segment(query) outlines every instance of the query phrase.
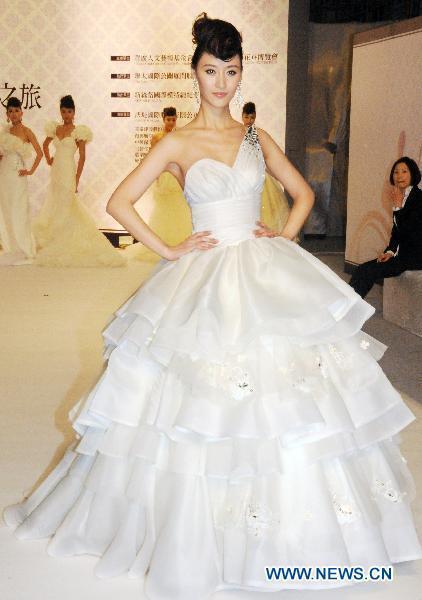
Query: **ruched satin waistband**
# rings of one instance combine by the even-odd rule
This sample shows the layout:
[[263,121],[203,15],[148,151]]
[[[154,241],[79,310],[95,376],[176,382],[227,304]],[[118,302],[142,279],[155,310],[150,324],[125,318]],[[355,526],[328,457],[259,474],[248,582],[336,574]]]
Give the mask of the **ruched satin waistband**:
[[191,205],[193,228],[194,232],[205,231],[211,231],[213,236],[219,241],[219,245],[226,245],[233,244],[248,239],[252,239],[255,237],[253,232],[256,228],[256,222],[259,218],[260,214],[260,195],[251,195],[231,199],[195,204]]

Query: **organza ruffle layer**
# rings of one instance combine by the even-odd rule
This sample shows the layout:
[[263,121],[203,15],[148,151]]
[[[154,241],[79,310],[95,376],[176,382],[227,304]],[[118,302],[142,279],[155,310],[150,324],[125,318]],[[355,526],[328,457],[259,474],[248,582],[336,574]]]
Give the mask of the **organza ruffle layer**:
[[302,588],[345,584],[340,582],[267,581],[265,566],[380,565],[422,557],[408,505],[414,494],[412,478],[399,451],[397,433],[414,419],[375,361],[381,357],[385,347],[359,329],[374,310],[321,263],[295,245],[281,239],[248,241],[202,253],[192,253],[175,263],[162,263],[134,297],[124,305],[105,332],[109,366],[91,393],[71,413],[79,439],[41,486],[24,503],[6,509],[5,520],[19,525],[15,533],[22,539],[54,536],[48,547],[52,555],[94,554],[101,556],[95,572],[104,577],[125,573],[146,578],[146,595],[155,599],[200,600],[225,587],[271,591],[288,587]]

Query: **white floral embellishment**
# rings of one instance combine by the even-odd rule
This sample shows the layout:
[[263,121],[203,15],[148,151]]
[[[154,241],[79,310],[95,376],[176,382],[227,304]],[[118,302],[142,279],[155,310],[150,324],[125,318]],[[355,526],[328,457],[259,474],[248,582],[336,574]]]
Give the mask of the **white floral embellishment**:
[[254,389],[251,382],[249,373],[245,371],[239,367],[229,368],[227,374],[227,379],[229,384],[230,390],[234,398],[241,399],[246,396],[254,392]]
[[230,528],[234,527],[242,529],[246,528],[247,533],[256,537],[261,537],[266,533],[280,526],[281,520],[280,515],[273,512],[268,506],[258,502],[243,502],[236,504],[227,504],[221,508],[220,519],[220,526]]
[[284,364],[285,365],[280,365],[276,368],[284,375],[288,375],[290,373],[294,372],[296,368],[296,363],[292,361],[288,365]]
[[315,358],[315,364],[317,368],[319,368],[320,371],[323,378],[328,378],[328,375],[327,368],[321,357],[322,356],[317,355]]
[[292,382],[292,387],[308,394],[311,390],[311,388],[306,377],[300,377],[298,378]]
[[248,532],[256,537],[260,537],[268,530],[275,527],[280,524],[280,518],[273,514],[269,508],[259,503],[252,503],[247,505],[246,514],[245,516]]
[[250,374],[239,366],[234,366],[228,363],[211,363],[206,366],[205,372],[208,383],[214,387],[220,388],[230,393],[233,398],[237,400],[240,400],[254,392],[254,387],[252,383]]
[[339,351],[335,345],[331,344],[329,344],[328,348],[330,353],[334,358],[335,362],[341,366],[344,362],[344,358],[345,360],[344,354],[340,351]]
[[341,523],[350,523],[354,521],[359,518],[361,514],[354,503],[349,499],[344,497],[340,497],[334,493],[332,495],[332,500],[337,516],[338,521]]
[[302,391],[306,393],[310,391],[309,379],[299,374],[296,363],[293,361],[288,364],[277,365],[277,370],[286,378],[286,382],[294,388]]
[[330,353],[333,357],[335,361],[341,369],[347,369],[351,367],[353,354],[345,358],[344,353],[339,350],[334,344],[329,344],[328,349]]
[[382,496],[388,500],[392,502],[397,503],[402,502],[403,497],[406,495],[406,492],[401,492],[393,487],[391,480],[383,481],[379,479],[375,479],[373,486],[371,490],[375,497],[378,495]]
[[366,340],[362,340],[360,343],[360,347],[365,350],[367,350],[370,345],[370,342]]

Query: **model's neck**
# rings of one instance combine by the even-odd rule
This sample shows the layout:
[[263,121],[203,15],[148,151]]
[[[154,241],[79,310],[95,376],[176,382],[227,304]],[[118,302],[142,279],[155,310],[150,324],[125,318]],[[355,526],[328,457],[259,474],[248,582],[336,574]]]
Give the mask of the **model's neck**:
[[200,108],[195,120],[198,126],[208,129],[216,129],[214,130],[224,129],[233,124],[234,120],[230,113],[230,110],[228,106],[221,108],[212,107],[203,103]]

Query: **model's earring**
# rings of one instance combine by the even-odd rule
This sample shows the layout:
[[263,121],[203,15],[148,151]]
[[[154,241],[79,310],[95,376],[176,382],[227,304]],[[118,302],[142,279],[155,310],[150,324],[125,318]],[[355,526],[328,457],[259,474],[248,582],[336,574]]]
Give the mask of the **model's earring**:
[[10,119],[8,116],[7,118],[7,123],[11,122],[10,121]]
[[235,104],[241,109],[244,103],[244,102],[241,91],[241,81],[239,81],[238,86],[237,86],[234,98]]
[[195,100],[198,106],[200,105],[200,95],[198,82],[196,78],[193,78],[193,92]]

